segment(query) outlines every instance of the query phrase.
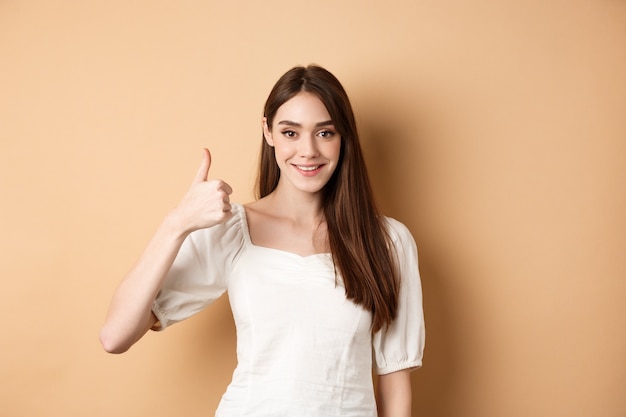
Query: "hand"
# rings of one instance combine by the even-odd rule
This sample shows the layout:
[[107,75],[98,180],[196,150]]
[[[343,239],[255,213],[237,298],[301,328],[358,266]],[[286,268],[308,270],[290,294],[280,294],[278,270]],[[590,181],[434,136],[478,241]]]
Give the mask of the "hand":
[[211,164],[211,156],[208,149],[203,149],[203,156],[201,164],[189,190],[175,211],[176,215],[182,223],[184,228],[188,232],[204,228],[208,228],[224,222],[232,216],[229,194],[232,194],[232,189],[228,184],[221,180],[208,180],[208,175]]

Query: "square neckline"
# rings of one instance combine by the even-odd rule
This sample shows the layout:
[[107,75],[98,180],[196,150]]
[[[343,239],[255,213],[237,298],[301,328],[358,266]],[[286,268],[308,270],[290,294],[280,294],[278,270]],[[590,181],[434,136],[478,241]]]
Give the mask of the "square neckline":
[[332,257],[332,252],[325,252],[315,253],[308,255],[302,255],[291,251],[265,246],[255,244],[252,240],[250,233],[246,209],[244,204],[235,203],[233,206],[238,207],[239,211],[240,209],[242,226],[244,238],[246,242],[250,247],[258,249],[263,250],[271,251],[276,253],[283,254],[303,260],[315,258],[322,256],[323,257]]

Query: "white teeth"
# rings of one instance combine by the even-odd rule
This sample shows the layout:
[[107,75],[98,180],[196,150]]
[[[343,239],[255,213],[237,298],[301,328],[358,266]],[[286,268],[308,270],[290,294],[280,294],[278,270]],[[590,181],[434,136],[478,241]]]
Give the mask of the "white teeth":
[[305,171],[311,171],[315,170],[320,167],[318,166],[298,166],[297,165],[298,169]]

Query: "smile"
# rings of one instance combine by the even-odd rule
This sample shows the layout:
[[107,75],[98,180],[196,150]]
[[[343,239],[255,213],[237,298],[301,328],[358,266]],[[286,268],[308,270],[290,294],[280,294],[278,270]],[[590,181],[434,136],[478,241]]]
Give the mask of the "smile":
[[316,177],[321,171],[322,173],[322,169],[325,165],[326,164],[312,165],[300,165],[292,164],[292,165],[297,172],[301,175],[305,177]]
[[304,166],[296,165],[297,168],[303,171],[314,171],[320,167],[322,165],[308,166]]

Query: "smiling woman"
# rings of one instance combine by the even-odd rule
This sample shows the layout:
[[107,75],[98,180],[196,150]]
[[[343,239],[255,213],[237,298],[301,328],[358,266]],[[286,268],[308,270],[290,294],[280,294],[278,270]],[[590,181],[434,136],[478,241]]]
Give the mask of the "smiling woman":
[[[295,67],[278,80],[265,105],[257,200],[244,205],[230,203],[231,186],[221,180],[208,180],[211,157],[206,149],[199,171],[183,201],[166,217],[142,256],[120,284],[100,336],[106,351],[117,353],[127,350],[150,329],[160,330],[196,314],[227,291],[237,327],[238,363],[232,380],[218,407],[216,416],[300,416],[407,417],[411,415],[411,388],[408,373],[421,365],[425,336],[415,241],[404,225],[379,213],[374,202],[348,97],[338,80],[321,66]],[[376,399],[374,394],[372,367],[380,375]]]

